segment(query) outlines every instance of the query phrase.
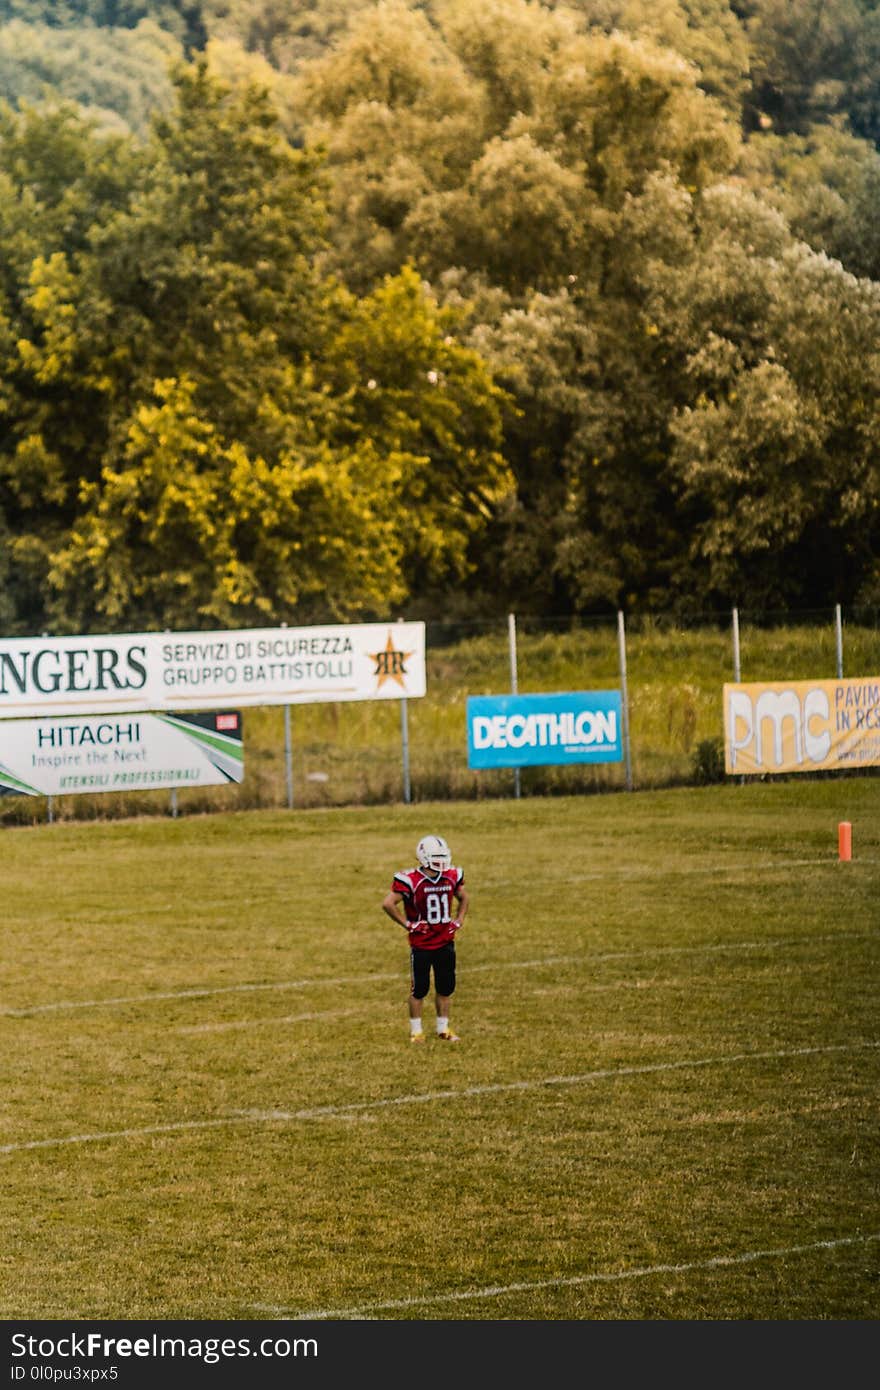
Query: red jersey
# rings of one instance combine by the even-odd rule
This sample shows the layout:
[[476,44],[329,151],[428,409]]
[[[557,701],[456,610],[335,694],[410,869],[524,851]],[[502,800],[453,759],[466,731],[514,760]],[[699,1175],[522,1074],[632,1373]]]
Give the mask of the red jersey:
[[398,871],[393,878],[392,892],[402,897],[408,924],[419,924],[410,934],[410,945],[421,949],[434,950],[453,940],[455,933],[453,903],[464,881],[464,873],[460,867],[452,866],[436,875],[419,868]]

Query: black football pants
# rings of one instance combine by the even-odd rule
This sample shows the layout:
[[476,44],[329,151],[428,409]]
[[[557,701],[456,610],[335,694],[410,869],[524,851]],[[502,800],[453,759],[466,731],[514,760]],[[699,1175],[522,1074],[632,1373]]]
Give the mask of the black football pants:
[[437,993],[442,996],[451,996],[455,990],[456,976],[456,964],[455,943],[451,941],[436,949],[430,950],[411,947],[411,993],[415,999],[424,999],[429,992],[431,968],[434,972],[434,986]]

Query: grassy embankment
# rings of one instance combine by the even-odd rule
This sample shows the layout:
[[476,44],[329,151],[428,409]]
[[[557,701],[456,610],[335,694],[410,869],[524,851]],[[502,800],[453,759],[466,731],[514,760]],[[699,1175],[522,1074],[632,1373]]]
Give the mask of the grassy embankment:
[[[701,744],[717,743],[723,733],[722,686],[735,677],[731,631],[718,628],[675,629],[651,624],[627,634],[627,666],[633,782],[636,790],[681,785],[699,780]],[[411,794],[414,801],[509,796],[514,788],[511,770],[474,772],[467,768],[465,711],[468,695],[504,693],[510,689],[510,662],[505,623],[452,645],[439,645],[429,624],[427,638],[427,697],[407,702]],[[291,710],[293,798],[295,808],[396,802],[403,799],[401,709],[395,700],[351,704],[299,705]],[[565,633],[519,631],[517,646],[519,692],[606,689],[621,685],[616,624],[603,622]],[[239,786],[179,790],[178,813],[286,806],[288,797],[282,708],[245,710],[245,781]],[[830,614],[828,622],[814,627],[740,628],[741,679],[745,681],[832,678],[836,675],[835,633]],[[580,769],[536,768],[521,771],[521,794],[574,793],[623,789],[625,780],[623,764]],[[52,811],[56,819],[169,813],[169,792],[54,797]],[[869,627],[844,627],[844,675],[880,674],[880,632]],[[47,802],[15,797],[0,802],[0,823],[44,821]]]

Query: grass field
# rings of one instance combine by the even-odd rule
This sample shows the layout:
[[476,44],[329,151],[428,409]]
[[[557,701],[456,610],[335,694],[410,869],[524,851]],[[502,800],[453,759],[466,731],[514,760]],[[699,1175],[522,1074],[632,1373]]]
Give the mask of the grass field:
[[[3,936],[0,1317],[72,1319],[875,1319],[880,1311],[880,1019],[880,779],[792,780],[778,783],[406,807],[271,811],[4,829]],[[453,1019],[462,1043],[407,1043],[407,943],[378,908],[395,869],[412,863],[415,841],[428,830],[445,834],[466,871],[473,911],[459,939],[460,974]],[[853,861],[838,862],[837,824],[853,822]]]

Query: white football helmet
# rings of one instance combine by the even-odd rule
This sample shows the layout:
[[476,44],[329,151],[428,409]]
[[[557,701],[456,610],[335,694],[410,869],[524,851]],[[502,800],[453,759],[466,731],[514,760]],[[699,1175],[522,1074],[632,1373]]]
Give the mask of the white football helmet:
[[416,851],[418,862],[421,868],[437,873],[444,871],[451,866],[452,859],[451,852],[447,843],[444,838],[434,835],[427,835],[419,841]]

